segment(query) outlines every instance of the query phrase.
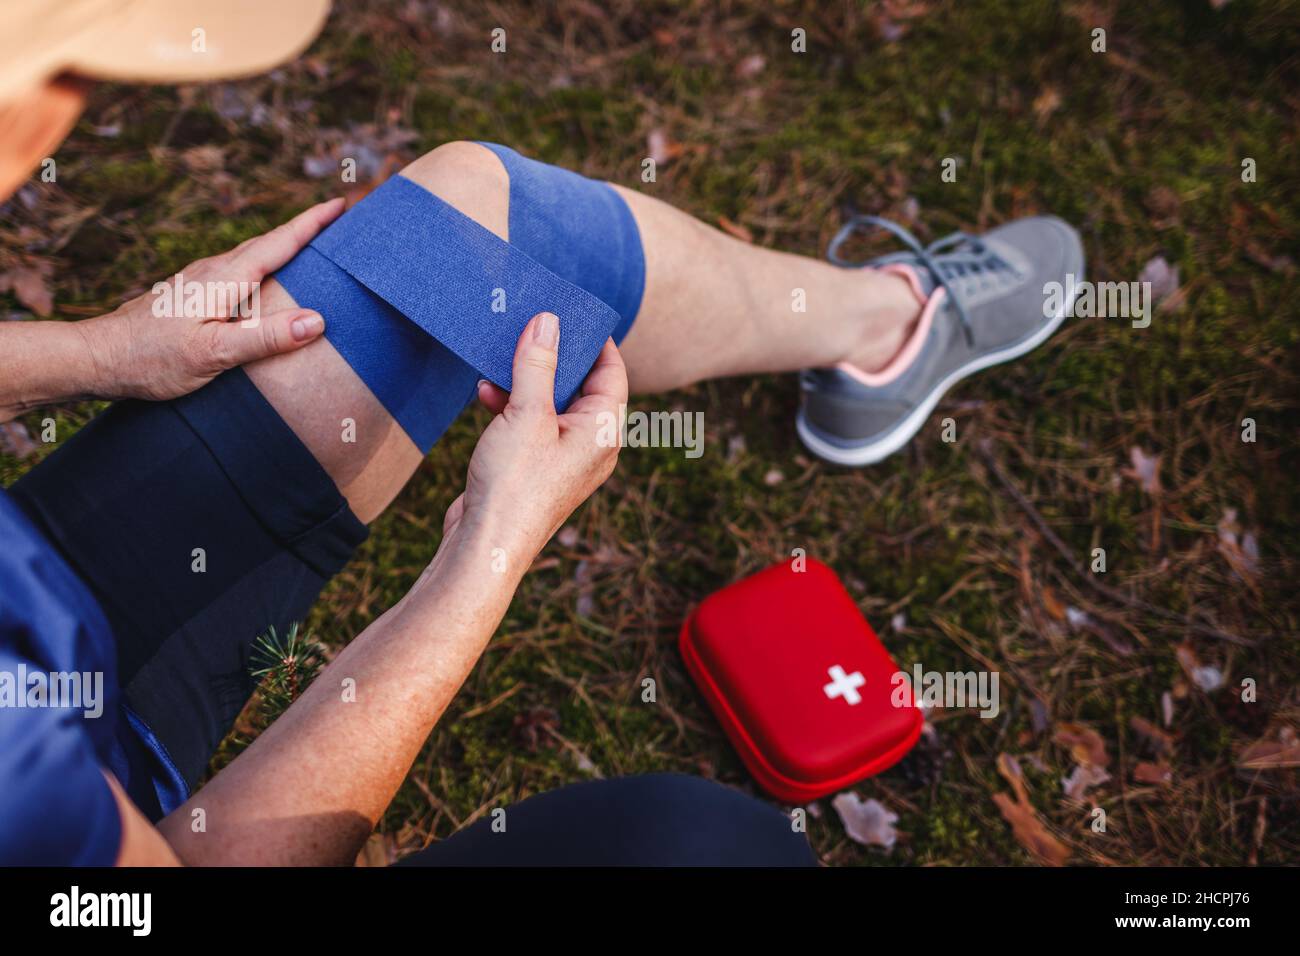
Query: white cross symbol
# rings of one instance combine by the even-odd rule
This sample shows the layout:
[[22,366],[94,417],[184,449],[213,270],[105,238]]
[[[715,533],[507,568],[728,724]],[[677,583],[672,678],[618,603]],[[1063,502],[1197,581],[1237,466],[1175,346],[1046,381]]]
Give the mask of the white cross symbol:
[[842,666],[834,665],[828,669],[827,673],[832,678],[832,682],[824,685],[823,690],[826,696],[833,700],[842,696],[849,705],[855,705],[861,702],[861,695],[857,692],[857,688],[865,685],[865,677],[857,671],[847,675]]

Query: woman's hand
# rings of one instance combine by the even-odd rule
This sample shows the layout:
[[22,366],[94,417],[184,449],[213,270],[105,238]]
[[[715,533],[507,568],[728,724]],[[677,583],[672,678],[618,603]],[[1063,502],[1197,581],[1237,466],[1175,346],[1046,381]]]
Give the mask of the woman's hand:
[[265,278],[289,261],[344,209],[342,198],[316,205],[265,234],[250,239],[225,254],[197,261],[179,271],[182,292],[192,282],[202,291],[202,315],[186,315],[186,296],[175,300],[176,276],[105,316],[74,324],[83,336],[91,356],[92,379],[86,391],[100,398],[130,397],[159,400],[177,397],[197,389],[228,368],[302,347],[320,336],[325,324],[318,313],[293,307],[267,315],[248,314],[246,303],[240,318],[231,319],[241,305],[239,291],[257,287]]
[[465,492],[450,506],[444,524],[448,538],[481,532],[520,575],[573,510],[609,477],[617,463],[618,444],[599,441],[605,412],[617,419],[619,406],[627,402],[628,386],[625,366],[613,340],[608,340],[582,386],[580,395],[563,414],[556,414],[553,399],[559,332],[558,318],[546,312],[532,318],[520,337],[513,364],[511,393],[484,381],[479,384],[479,400],[497,415],[483,432],[470,461]]

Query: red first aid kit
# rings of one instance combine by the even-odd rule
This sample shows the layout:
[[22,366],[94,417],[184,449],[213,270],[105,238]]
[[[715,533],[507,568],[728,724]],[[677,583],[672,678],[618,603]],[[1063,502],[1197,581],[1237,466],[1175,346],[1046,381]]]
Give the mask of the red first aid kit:
[[898,668],[834,573],[821,562],[801,557],[757,573],[707,597],[685,623],[678,642],[686,665],[753,777],[768,793],[789,804],[806,802],[843,789],[898,762],[917,741],[923,726],[922,714],[913,704],[910,686],[897,683]]

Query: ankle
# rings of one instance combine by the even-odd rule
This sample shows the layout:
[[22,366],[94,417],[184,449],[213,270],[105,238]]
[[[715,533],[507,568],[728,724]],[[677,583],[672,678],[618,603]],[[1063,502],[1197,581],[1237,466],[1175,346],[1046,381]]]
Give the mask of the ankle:
[[842,360],[864,372],[876,373],[888,366],[915,333],[923,308],[909,282],[898,274],[868,269],[871,285],[866,297],[868,313],[862,325],[862,332],[854,346]]

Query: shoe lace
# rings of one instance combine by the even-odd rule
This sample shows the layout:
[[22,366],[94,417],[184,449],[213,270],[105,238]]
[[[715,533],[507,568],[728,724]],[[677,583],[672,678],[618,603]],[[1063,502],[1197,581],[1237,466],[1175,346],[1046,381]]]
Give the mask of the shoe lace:
[[925,246],[907,229],[890,220],[871,215],[855,215],[835,234],[828,251],[828,258],[834,264],[847,267],[859,266],[863,263],[847,260],[839,255],[839,248],[858,230],[868,231],[871,227],[883,229],[892,234],[911,250],[928,270],[939,286],[945,289],[959,319],[968,346],[974,346],[973,328],[961,298],[949,281],[948,271],[935,259],[938,255],[949,252],[962,245],[967,246],[973,254],[979,255],[985,251],[985,246],[978,238],[962,231],[956,231]]

